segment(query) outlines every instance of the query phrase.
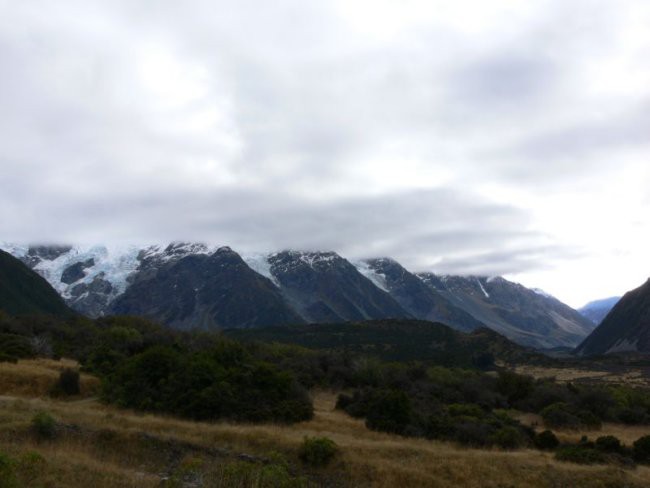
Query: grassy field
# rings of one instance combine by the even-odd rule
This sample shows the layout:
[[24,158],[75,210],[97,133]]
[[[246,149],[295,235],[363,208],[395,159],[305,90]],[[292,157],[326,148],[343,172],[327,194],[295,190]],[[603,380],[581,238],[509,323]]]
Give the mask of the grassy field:
[[620,368],[614,369],[582,369],[567,367],[550,367],[527,365],[521,365],[513,369],[518,373],[524,375],[528,375],[538,379],[545,378],[553,378],[560,383],[567,382],[602,383],[621,384],[650,388],[650,378],[646,369],[638,368],[627,368],[621,371]]
[[[369,431],[364,424],[334,409],[335,395],[330,392],[314,392],[315,416],[313,420],[291,426],[190,422],[162,416],[140,414],[100,404],[93,396],[98,386],[96,379],[84,375],[82,395],[69,400],[50,399],[47,395],[60,369],[73,364],[39,360],[0,365],[0,451],[12,458],[18,478],[15,486],[80,487],[237,486],[241,487],[290,486],[457,487],[650,487],[650,468],[623,469],[609,466],[581,466],[555,461],[551,454],[530,450],[508,452],[457,448],[454,444],[406,438]],[[340,454],[328,468],[308,469],[299,462],[297,453],[305,436],[328,436],[340,446]],[[35,414],[44,410],[57,420],[57,436],[51,440],[39,440],[31,430],[31,420]],[[606,425],[598,435],[612,432],[627,443],[648,432],[625,427]],[[302,484],[292,484],[291,479],[300,479]],[[582,433],[565,434],[575,437]]]

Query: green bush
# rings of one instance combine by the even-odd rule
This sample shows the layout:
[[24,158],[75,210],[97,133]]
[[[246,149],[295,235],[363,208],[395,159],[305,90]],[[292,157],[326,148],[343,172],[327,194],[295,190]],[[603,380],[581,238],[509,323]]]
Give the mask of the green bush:
[[646,464],[650,464],[650,435],[646,435],[636,440],[633,444],[633,453],[634,459],[638,462]]
[[492,437],[492,442],[499,447],[503,449],[516,449],[524,445],[525,441],[520,432],[517,428],[509,426],[499,429]]
[[542,416],[545,426],[553,428],[576,429],[581,428],[581,419],[574,415],[570,406],[570,405],[561,402],[559,403],[555,403],[543,409],[540,414]]
[[70,368],[66,368],[60,372],[59,378],[52,391],[52,395],[57,396],[63,395],[64,396],[69,396],[78,395],[80,392],[80,376],[79,371]]
[[622,449],[621,441],[613,435],[609,435],[607,436],[602,436],[597,438],[595,443],[595,447],[599,450],[604,452],[615,453],[619,453]]
[[331,462],[338,452],[338,447],[335,442],[328,438],[324,437],[316,437],[310,438],[306,437],[304,440],[299,452],[299,457],[303,463],[313,467],[320,467],[325,466]]
[[51,439],[55,437],[56,433],[56,421],[49,413],[45,412],[39,412],[32,418],[31,425],[33,431],[39,439]]
[[412,412],[411,404],[409,396],[404,392],[397,390],[378,391],[370,404],[366,420],[366,425],[369,429],[392,433],[404,434],[411,420]]
[[571,462],[579,464],[600,464],[608,462],[606,456],[601,452],[595,449],[574,445],[569,446],[563,446],[558,449],[555,454],[555,458],[560,461]]
[[559,441],[556,436],[553,432],[549,430],[545,430],[535,436],[534,440],[534,444],[538,449],[543,450],[553,450],[559,445]]
[[466,417],[483,418],[485,414],[483,410],[479,405],[473,404],[452,404],[448,406],[448,410],[449,414],[453,417]]

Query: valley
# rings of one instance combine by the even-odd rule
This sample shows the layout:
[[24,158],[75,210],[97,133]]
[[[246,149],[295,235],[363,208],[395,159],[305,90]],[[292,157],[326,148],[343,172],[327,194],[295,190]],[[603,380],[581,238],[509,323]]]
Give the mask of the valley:
[[[38,361],[25,360],[15,365],[0,363],[0,377],[5,394],[0,398],[0,451],[22,462],[16,470],[19,486],[44,486],[149,487],[172,486],[245,487],[306,486],[438,487],[459,486],[476,488],[512,486],[529,488],[548,487],[602,487],[619,486],[642,487],[650,484],[650,468],[622,469],[616,467],[575,465],[554,460],[552,454],[529,449],[510,451],[461,448],[452,443],[413,439],[368,430],[361,421],[335,410],[336,393],[319,390],[312,391],[315,412],[313,420],[289,426],[266,424],[255,425],[224,422],[201,423],[119,409],[98,402],[91,389],[72,399],[59,400],[48,398],[48,381],[53,382],[52,372],[70,366],[70,362]],[[328,436],[340,447],[340,454],[330,467],[313,470],[303,467],[298,459],[299,447],[305,436]],[[38,440],[31,431],[32,417],[43,410],[55,418],[60,431],[53,440]],[[585,434],[591,436],[614,434],[629,444],[645,430],[605,424],[600,431],[577,431],[566,434],[566,439],[573,441]],[[16,387],[24,378],[17,370],[30,371],[35,382],[29,390]],[[12,381],[16,374],[22,380]]]

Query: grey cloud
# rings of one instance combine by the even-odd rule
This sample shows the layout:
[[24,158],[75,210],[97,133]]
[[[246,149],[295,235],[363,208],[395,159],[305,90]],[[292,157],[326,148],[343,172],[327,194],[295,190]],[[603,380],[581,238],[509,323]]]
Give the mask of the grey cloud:
[[[596,176],[611,170],[622,150],[647,156],[648,129],[647,92],[619,99],[587,99],[584,105],[611,118],[599,122],[570,104],[582,94],[575,63],[599,56],[605,47],[615,46],[625,25],[617,22],[631,4],[616,2],[596,11],[586,2],[548,2],[525,24],[499,20],[488,37],[476,37],[432,22],[396,36],[391,42],[369,40],[339,17],[332,2],[266,2],[246,0],[230,6],[209,1],[175,2],[5,2],[0,8],[0,133],[0,214],[5,240],[100,241],[202,240],[255,250],[287,247],[330,248],[349,256],[391,255],[413,268],[440,267],[440,271],[506,273],[555,265],[575,252],[573,245],[539,227],[532,210],[515,201],[501,206],[480,190],[485,183],[538,196],[588,170]],[[142,83],[140,48],[151,45],[181,64]],[[174,94],[165,92],[166,83],[183,85],[183,76],[198,72],[197,98],[179,110],[164,108]],[[407,183],[397,181],[406,162],[414,161]]]

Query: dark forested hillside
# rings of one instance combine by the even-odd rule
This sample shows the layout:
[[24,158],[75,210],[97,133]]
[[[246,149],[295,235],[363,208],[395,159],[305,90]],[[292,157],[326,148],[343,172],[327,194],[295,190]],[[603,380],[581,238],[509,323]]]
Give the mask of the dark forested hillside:
[[609,313],[603,321],[576,349],[576,353],[580,355],[595,355],[619,352],[639,352],[650,353],[650,279],[644,285],[625,294]]
[[0,309],[10,314],[49,314],[63,316],[68,316],[73,313],[65,304],[63,300],[47,281],[20,261],[9,254],[0,250]]
[[366,355],[390,361],[421,361],[455,367],[488,367],[496,360],[511,362],[527,362],[548,363],[552,360],[527,348],[515,344],[497,333],[486,328],[481,328],[469,333],[460,332],[442,324],[423,321],[399,320],[381,320],[340,324],[320,324],[316,326],[298,326],[278,327],[250,330],[228,330],[223,333],[234,339],[250,341],[275,342],[300,345],[309,348],[347,352],[353,356]]

